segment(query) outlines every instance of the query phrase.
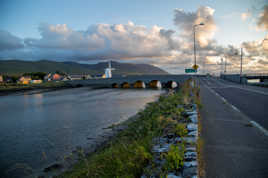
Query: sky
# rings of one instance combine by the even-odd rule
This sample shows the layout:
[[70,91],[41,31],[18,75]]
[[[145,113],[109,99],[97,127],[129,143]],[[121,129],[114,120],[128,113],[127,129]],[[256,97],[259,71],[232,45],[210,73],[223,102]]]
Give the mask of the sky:
[[239,70],[240,60],[239,56],[241,46],[243,50],[244,72],[262,72],[268,70],[268,42],[264,39],[268,39],[268,0],[145,0],[135,0],[131,1],[121,0],[48,0],[44,1],[28,0],[0,0],[0,60],[12,59],[31,60],[46,59],[60,61],[75,61],[83,63],[95,63],[99,61],[116,60],[121,62],[146,63],[157,66],[171,73],[184,73],[184,68],[190,68],[193,64],[193,26],[202,22],[205,26],[196,26],[196,38],[197,62],[200,67],[200,72],[205,72],[217,73],[221,72],[221,64],[226,60],[228,72],[235,73]]

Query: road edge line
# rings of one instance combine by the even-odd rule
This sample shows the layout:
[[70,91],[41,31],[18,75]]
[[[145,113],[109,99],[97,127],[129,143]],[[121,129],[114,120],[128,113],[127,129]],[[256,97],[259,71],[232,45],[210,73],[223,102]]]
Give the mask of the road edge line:
[[268,136],[268,130],[267,130],[259,124],[256,122],[252,120],[248,122],[250,122],[250,123],[260,130],[266,135],[264,136]]
[[[236,107],[228,102],[225,98],[218,94],[216,91],[209,87],[205,85],[206,88],[217,96],[222,100],[227,103],[235,110],[238,112],[239,112],[248,118],[247,116]],[[265,136],[268,136],[268,130],[267,130],[258,123],[252,120],[248,119],[247,120],[248,122],[252,124],[255,128],[259,129]]]

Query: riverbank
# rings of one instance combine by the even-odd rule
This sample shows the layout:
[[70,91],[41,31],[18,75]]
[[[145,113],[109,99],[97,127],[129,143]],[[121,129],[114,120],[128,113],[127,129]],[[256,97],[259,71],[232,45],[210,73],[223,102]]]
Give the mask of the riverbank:
[[[153,103],[148,104],[144,110],[138,113],[136,117],[123,123],[123,124],[110,126],[110,129],[117,131],[113,136],[110,135],[108,140],[100,147],[93,152],[87,153],[83,150],[78,150],[79,159],[71,168],[57,177],[136,177],[152,175],[165,176],[171,172],[179,173],[184,167],[184,153],[186,153],[189,145],[195,147],[195,143],[189,142],[186,140],[192,140],[197,138],[189,139],[183,138],[187,135],[189,130],[186,124],[190,122],[186,110],[191,109],[195,100],[195,91],[188,81],[179,90],[160,97],[158,101]],[[161,167],[156,173],[155,170],[155,154],[152,148],[156,145],[155,138],[168,138],[168,142],[171,134],[174,139],[179,137],[182,139],[176,142],[169,151],[161,153],[159,159],[162,160]]]
[[21,84],[5,83],[0,84],[0,96],[3,96],[17,93],[21,93],[31,91],[29,92],[35,91],[39,92],[52,91],[69,88],[74,88],[73,86],[67,83],[60,81],[58,82],[47,82],[39,84],[31,84],[25,85]]

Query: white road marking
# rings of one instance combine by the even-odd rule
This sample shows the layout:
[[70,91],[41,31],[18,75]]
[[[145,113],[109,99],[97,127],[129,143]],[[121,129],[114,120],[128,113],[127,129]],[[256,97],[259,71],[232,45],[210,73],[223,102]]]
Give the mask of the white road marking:
[[250,121],[250,123],[254,125],[255,127],[259,129],[267,136],[268,136],[268,130],[267,130],[261,126],[261,125],[254,121]]
[[[211,88],[206,85],[204,85],[207,89],[213,93],[226,103],[229,104],[232,108],[238,112],[242,113],[243,114],[238,108],[228,102],[225,98],[221,96],[215,91]],[[268,136],[268,130],[267,130],[258,123],[252,120],[249,120],[247,119],[249,123],[251,123],[254,127],[258,129],[263,133],[264,133],[265,136]]]

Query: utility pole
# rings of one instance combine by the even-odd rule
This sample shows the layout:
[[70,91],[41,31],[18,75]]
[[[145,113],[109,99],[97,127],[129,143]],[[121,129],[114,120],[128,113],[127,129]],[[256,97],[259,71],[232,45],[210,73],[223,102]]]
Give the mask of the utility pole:
[[243,48],[241,48],[241,56],[240,69],[240,85],[242,82],[242,66],[243,62],[242,64],[243,56]]
[[224,74],[226,74],[226,70],[227,60],[225,57],[225,65],[224,70]]
[[195,42],[196,44],[195,39],[195,29],[196,25],[194,25],[194,66],[196,66],[196,51]]

